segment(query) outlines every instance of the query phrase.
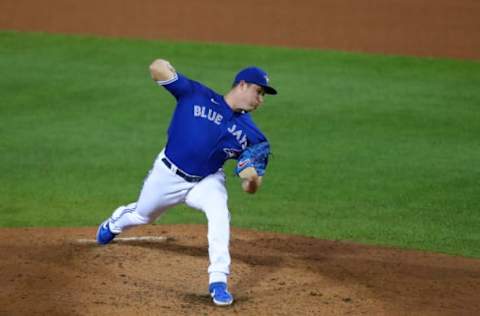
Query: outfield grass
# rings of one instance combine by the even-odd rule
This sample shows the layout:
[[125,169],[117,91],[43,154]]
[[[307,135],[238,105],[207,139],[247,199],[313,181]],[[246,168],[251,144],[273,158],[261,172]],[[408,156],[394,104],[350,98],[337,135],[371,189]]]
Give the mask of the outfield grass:
[[[205,83],[221,92],[226,92],[237,69],[254,63],[268,70],[273,84],[279,91],[279,96],[267,98],[264,107],[253,115],[270,139],[274,153],[261,192],[253,197],[242,193],[237,178],[228,177],[233,226],[335,239],[429,250],[480,258],[480,63],[473,62],[259,47],[180,43],[7,32],[0,32],[0,178],[0,227],[42,226],[95,226],[120,204],[136,200],[142,182],[156,155],[166,142],[165,133],[174,105],[174,99],[150,80],[147,66],[156,57],[168,58],[180,72]],[[160,223],[204,223],[203,214],[180,207],[160,219]],[[228,163],[226,172],[231,176],[233,163]]]

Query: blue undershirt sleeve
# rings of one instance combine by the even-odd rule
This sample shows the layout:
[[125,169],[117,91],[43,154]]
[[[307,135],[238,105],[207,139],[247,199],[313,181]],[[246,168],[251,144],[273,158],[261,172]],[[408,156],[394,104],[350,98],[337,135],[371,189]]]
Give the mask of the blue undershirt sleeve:
[[193,91],[193,86],[192,82],[188,78],[183,75],[179,73],[175,73],[174,77],[168,80],[164,81],[157,81],[158,84],[162,86],[174,96],[177,100],[192,93]]

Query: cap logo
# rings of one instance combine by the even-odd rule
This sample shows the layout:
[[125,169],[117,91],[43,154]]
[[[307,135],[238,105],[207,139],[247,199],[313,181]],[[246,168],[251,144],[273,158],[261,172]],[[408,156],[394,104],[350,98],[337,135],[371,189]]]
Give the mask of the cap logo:
[[267,83],[269,83],[269,78],[266,74],[264,77],[264,78]]

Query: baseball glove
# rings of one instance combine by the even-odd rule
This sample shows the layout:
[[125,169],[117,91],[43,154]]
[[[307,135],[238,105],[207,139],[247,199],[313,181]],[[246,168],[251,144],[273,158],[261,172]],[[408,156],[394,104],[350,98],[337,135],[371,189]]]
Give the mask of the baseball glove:
[[264,176],[265,172],[267,166],[270,153],[270,147],[269,143],[265,141],[248,147],[243,151],[238,160],[235,170],[235,174],[238,175],[244,170],[250,167],[254,168],[259,176]]

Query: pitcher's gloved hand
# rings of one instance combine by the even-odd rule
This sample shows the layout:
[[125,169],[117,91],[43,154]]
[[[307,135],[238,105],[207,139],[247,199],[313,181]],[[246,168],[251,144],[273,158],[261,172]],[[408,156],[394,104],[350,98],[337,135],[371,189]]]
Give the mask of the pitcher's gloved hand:
[[265,141],[254,145],[249,146],[243,151],[238,160],[235,170],[235,174],[238,175],[247,168],[252,167],[254,168],[259,176],[264,176],[266,168],[268,164],[268,160],[270,153],[270,147],[269,143]]

